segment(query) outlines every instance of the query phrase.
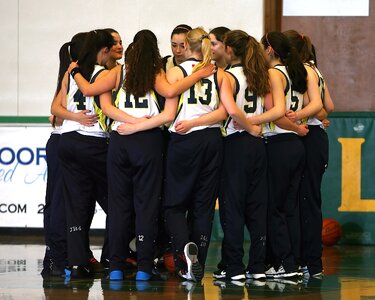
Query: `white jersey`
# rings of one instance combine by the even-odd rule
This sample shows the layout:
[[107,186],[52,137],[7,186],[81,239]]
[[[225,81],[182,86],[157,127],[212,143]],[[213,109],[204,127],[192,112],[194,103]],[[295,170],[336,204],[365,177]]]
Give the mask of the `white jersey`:
[[[94,114],[98,115],[98,122],[95,123],[94,126],[85,126],[75,121],[69,120],[64,120],[62,127],[62,133],[76,131],[82,135],[86,135],[100,137],[108,137],[107,126],[107,119],[100,108],[99,96],[91,97],[85,97],[79,89],[74,79],[70,74],[69,83],[69,88],[67,96],[67,110],[75,113],[79,112],[83,110],[89,110],[92,112],[89,114]],[[103,66],[96,65],[90,80],[91,83],[94,82],[97,76],[101,71],[105,69]]]
[[[264,97],[259,97],[249,90],[247,84],[246,77],[243,72],[243,67],[239,64],[230,67],[226,72],[230,73],[234,78],[236,83],[235,100],[237,106],[245,113],[246,117],[249,117],[261,114],[264,112]],[[245,129],[236,129],[232,118],[229,115],[222,128],[222,132],[225,137],[236,132],[241,132]]]
[[[190,88],[180,95],[177,113],[176,117],[169,129],[170,132],[176,132],[175,127],[176,123],[183,120],[191,120],[211,112],[217,109],[219,105],[218,85],[217,80],[217,75],[216,73],[205,78],[201,79],[201,81]],[[178,66],[182,71],[185,77],[191,74],[193,67],[200,61],[190,58]],[[216,124],[199,126],[191,128],[186,134],[190,133],[194,131],[201,130],[210,127],[220,127],[219,123]]]
[[62,126],[56,126],[54,127],[53,128],[51,134],[56,134],[60,135],[62,132]]
[[176,66],[177,66],[177,64],[175,60],[174,56],[168,56],[164,58],[165,62],[165,70],[166,72],[170,69]]
[[[287,85],[284,91],[286,107],[286,111],[290,110],[297,111],[302,109],[303,103],[303,94],[302,94],[292,89],[293,86],[285,66],[281,65],[277,65],[273,68],[278,70],[285,76]],[[282,129],[272,122],[264,124],[262,130],[263,135],[267,136],[285,133],[291,133],[298,134],[295,132],[290,130]]]
[[[160,113],[160,105],[157,98],[156,93],[152,90],[148,92],[145,96],[139,98],[129,93],[128,94],[122,86],[118,91],[114,102],[116,107],[121,110],[134,117],[140,118],[147,116],[151,117],[155,116]],[[119,125],[120,125],[124,122],[116,121],[116,119],[113,123],[111,128],[116,131]]]
[[[324,80],[323,76],[316,66],[313,64],[306,64],[307,66],[312,68],[316,73],[318,77],[318,85],[322,101],[323,101],[324,104]],[[307,119],[307,124],[310,125],[314,125],[323,126],[321,121],[318,119],[312,116]]]

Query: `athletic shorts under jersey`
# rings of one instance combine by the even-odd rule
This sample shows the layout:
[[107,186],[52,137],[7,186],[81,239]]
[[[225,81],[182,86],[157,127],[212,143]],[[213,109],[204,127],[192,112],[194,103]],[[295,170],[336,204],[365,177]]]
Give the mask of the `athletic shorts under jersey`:
[[[192,120],[217,109],[219,105],[218,85],[217,80],[217,73],[203,79],[180,95],[179,100],[177,115],[174,121],[171,125],[169,129],[170,132],[176,132],[175,126],[178,121],[185,120]],[[182,71],[185,77],[191,74],[194,67],[200,61],[190,58],[178,66]],[[194,127],[187,132],[187,134],[193,131],[200,130],[210,127],[220,127],[220,123],[212,125],[207,125]]]
[[[69,87],[67,97],[67,110],[75,113],[79,112],[83,110],[88,110],[91,112],[88,114],[94,114],[98,115],[98,121],[92,126],[85,126],[75,121],[69,120],[64,120],[62,127],[62,133],[76,131],[81,134],[86,135],[100,137],[108,137],[107,129],[108,123],[108,118],[105,116],[100,107],[99,96],[91,97],[85,97],[79,89],[74,79],[70,74],[69,79]],[[96,65],[90,80],[90,83],[94,82],[99,73],[106,69],[102,66]]]
[[[240,110],[244,111],[247,117],[258,115],[263,113],[264,109],[264,97],[259,97],[249,90],[247,86],[246,76],[244,74],[242,65],[237,64],[230,67],[227,71],[234,79],[236,83],[235,100],[236,104],[240,109]],[[223,126],[222,131],[223,135],[227,136],[234,133],[244,131],[244,129],[236,129],[232,118],[229,115]]]
[[[277,65],[273,68],[279,71],[285,76],[287,84],[284,93],[285,97],[286,111],[290,110],[297,111],[302,109],[303,103],[303,94],[300,93],[292,89],[293,86],[285,66],[281,65]],[[275,123],[272,122],[264,124],[262,131],[263,135],[267,136],[279,134],[284,133],[292,133],[297,134],[293,131],[283,129],[278,127]]]

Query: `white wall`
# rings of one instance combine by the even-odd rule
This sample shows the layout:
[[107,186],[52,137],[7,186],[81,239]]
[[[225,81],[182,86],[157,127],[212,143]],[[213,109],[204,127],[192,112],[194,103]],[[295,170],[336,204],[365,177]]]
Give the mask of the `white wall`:
[[160,51],[162,55],[170,54],[169,41],[170,33],[175,26],[181,23],[186,23],[193,27],[202,26],[208,31],[216,26],[225,26],[231,29],[241,29],[259,39],[263,32],[263,0],[236,0],[230,1],[208,0],[175,1],[141,0],[66,0],[62,1],[50,0],[0,0],[0,116],[49,116],[50,102],[55,88],[58,69],[58,51],[62,44],[70,40],[73,35],[78,32],[109,27],[116,29],[122,37],[125,47],[130,43],[135,33],[141,29],[150,29],[155,33],[159,40]]

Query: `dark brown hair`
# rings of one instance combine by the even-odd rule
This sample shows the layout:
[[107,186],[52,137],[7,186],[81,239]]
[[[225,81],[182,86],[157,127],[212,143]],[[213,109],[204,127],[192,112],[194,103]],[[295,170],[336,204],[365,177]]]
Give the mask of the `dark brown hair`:
[[292,83],[294,90],[303,94],[307,89],[307,72],[303,64],[300,59],[299,55],[296,49],[291,44],[288,39],[283,33],[279,32],[270,32],[262,37],[261,42],[266,50],[269,45],[273,50],[275,57],[278,57],[285,66]]
[[124,88],[127,92],[132,94],[136,97],[141,97],[154,88],[156,75],[162,70],[162,62],[155,34],[149,30],[140,30],[135,36],[133,40],[132,46],[127,49],[126,60],[126,72],[124,84]]

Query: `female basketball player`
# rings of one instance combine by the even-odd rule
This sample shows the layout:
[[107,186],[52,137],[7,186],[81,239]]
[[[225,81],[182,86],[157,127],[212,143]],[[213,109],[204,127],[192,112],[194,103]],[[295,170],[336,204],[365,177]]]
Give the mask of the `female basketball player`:
[[171,34],[171,48],[173,56],[168,55],[163,58],[163,67],[166,72],[171,68],[185,61],[186,57],[186,34],[192,29],[189,25],[181,24],[176,26],[173,30]]
[[[46,250],[43,265],[42,276],[60,276],[64,274],[64,270],[67,263],[66,221],[64,200],[62,193],[62,177],[60,164],[58,156],[58,148],[61,132],[61,127],[63,120],[55,116],[51,116],[50,121],[53,127],[53,130],[46,146],[47,166],[48,170],[46,196],[44,211],[44,230],[46,246]],[[79,51],[82,46],[87,33],[78,33],[72,37],[71,41],[64,44],[60,49],[59,54],[60,62],[57,86],[53,102],[60,98],[60,92],[63,77],[72,59],[77,60]],[[96,115],[86,115],[84,111],[75,113],[70,113],[77,121],[83,125],[93,125],[96,121]],[[93,258],[92,252],[88,249],[91,258]]]
[[[229,117],[224,124],[223,128],[224,136],[224,155],[220,194],[219,196],[221,216],[225,216],[222,224],[224,235],[222,252],[225,257],[226,266],[225,274],[228,279],[236,280],[245,279],[243,259],[244,226],[250,231],[251,243],[249,254],[249,262],[247,268],[247,277],[255,279],[265,278],[264,267],[266,248],[267,198],[267,160],[265,147],[261,138],[252,136],[245,131],[237,129],[233,122],[232,118]],[[245,32],[238,30],[226,32],[224,43],[230,66],[227,70],[233,94],[237,105],[248,117],[261,114],[264,110],[264,98],[270,91],[270,87],[268,75],[268,67],[259,43]],[[218,279],[217,273],[213,275]]]
[[[284,33],[288,38],[292,44],[299,52],[301,59],[310,75],[309,80],[315,83],[319,88],[323,106],[322,112],[316,116],[312,116],[307,119],[307,124],[309,128],[309,132],[302,140],[305,146],[306,156],[306,162],[300,187],[299,199],[301,218],[301,230],[302,234],[301,253],[301,263],[304,273],[314,276],[321,276],[323,270],[321,256],[322,258],[322,222],[321,199],[321,181],[328,164],[328,138],[321,120],[325,119],[328,113],[333,111],[334,106],[323,77],[321,73],[315,65],[315,58],[313,54],[311,41],[308,36],[299,34],[296,30],[289,30]],[[293,119],[301,119],[297,114]]]
[[[68,244],[68,267],[65,272],[68,278],[74,272],[74,276],[91,274],[88,268],[89,258],[86,250],[88,246],[89,224],[91,224],[92,214],[96,199],[107,214],[107,194],[106,165],[107,143],[106,121],[100,109],[99,99],[83,96],[73,79],[66,74],[63,80],[61,90],[63,103],[67,94],[67,109],[71,112],[88,111],[99,116],[99,120],[92,126],[83,126],[78,122],[67,119],[63,122],[59,148],[63,177],[63,186],[68,232],[67,238]],[[113,37],[105,30],[96,30],[88,33],[79,58],[82,75],[93,82],[97,77],[102,76],[101,72],[106,72],[103,67],[109,58],[109,52],[113,44]],[[64,118],[52,106],[52,113]]]
[[[275,73],[273,69],[268,69],[268,75],[271,85],[271,93],[266,94],[263,99],[264,105],[267,103],[272,102],[274,106],[268,106],[267,111],[263,110],[262,114],[250,114],[247,119],[250,124],[255,124],[262,125],[280,118],[285,115],[286,110],[285,105],[284,91],[279,80],[278,72]],[[226,242],[224,236],[222,247],[222,259],[218,266],[218,270],[214,272],[213,276],[216,278],[225,278],[227,265],[226,260]],[[220,206],[219,207],[220,217],[222,228],[224,228],[223,224],[226,223],[224,209],[225,203],[223,203],[219,197]],[[239,39],[235,45],[233,39],[231,42],[233,47],[245,47],[243,38],[240,40],[240,34],[237,38]],[[240,126],[239,127],[236,121],[229,121],[233,124],[230,125],[234,127],[234,130],[241,130],[244,128]],[[242,64],[242,68],[246,68],[246,73],[250,72],[250,69],[254,69],[256,66],[246,67],[247,66]],[[246,272],[247,277],[253,276],[250,274],[259,274],[254,277],[262,277],[261,273],[255,273]],[[257,77],[256,73],[252,73],[253,80],[257,81]],[[252,58],[251,63],[259,62],[259,59]],[[256,100],[256,96],[249,99],[250,102]],[[248,53],[255,55],[256,51],[253,50]],[[229,56],[234,55],[233,50],[229,50],[232,52]],[[233,81],[233,75],[228,77]],[[232,81],[232,90],[235,86]]]
[[119,65],[118,60],[122,59],[124,50],[121,37],[117,31],[111,28],[108,28],[104,30],[106,30],[111,34],[114,40],[114,44],[111,49],[110,52],[110,57],[106,64],[107,69],[112,69],[118,65]]
[[216,27],[209,32],[209,38],[211,42],[211,46],[212,56],[217,66],[225,70],[228,66],[228,64],[227,60],[229,59],[226,54],[224,44],[223,42],[225,33],[226,33],[230,30],[226,27]]
[[[270,124],[263,130],[264,140],[267,149],[269,194],[268,211],[268,238],[272,256],[266,259],[270,260],[271,265],[265,273],[269,277],[290,277],[298,275],[298,270],[300,254],[300,234],[299,211],[297,193],[304,165],[305,155],[303,143],[295,132],[304,136],[307,132],[307,128],[303,125],[296,124],[291,122],[290,127],[294,127],[294,131],[281,128],[281,123],[276,121]],[[302,109],[303,95],[307,89],[307,72],[300,60],[297,52],[290,44],[287,38],[281,32],[270,32],[261,38],[261,44],[264,50],[264,54],[270,68],[270,73],[275,74],[271,84],[285,95],[286,110],[291,109],[295,111]],[[279,121],[285,121],[286,117]]]

